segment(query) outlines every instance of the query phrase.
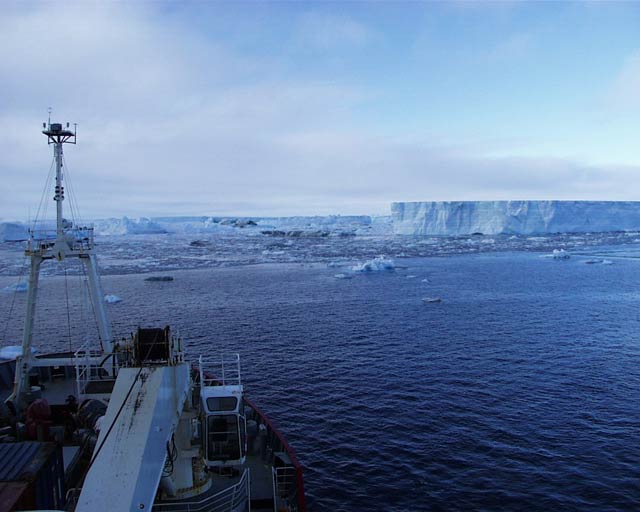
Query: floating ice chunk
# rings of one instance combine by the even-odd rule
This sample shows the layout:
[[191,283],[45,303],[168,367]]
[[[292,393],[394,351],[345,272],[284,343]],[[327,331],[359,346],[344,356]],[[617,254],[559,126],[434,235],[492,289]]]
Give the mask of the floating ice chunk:
[[406,275],[408,276],[404,276],[408,279],[412,279],[418,277],[415,275]]
[[168,276],[164,275],[166,276],[153,276],[145,278],[145,281],[152,282],[169,282],[174,280],[173,276]]
[[565,260],[570,259],[571,255],[566,251],[563,249],[554,249],[552,255],[553,259],[560,260]]
[[4,287],[2,291],[6,293],[22,292],[26,292],[28,288],[28,284],[25,282],[18,282],[18,283]]
[[333,276],[337,279],[351,279],[353,278],[353,274],[339,273],[337,274],[336,274]]
[[427,278],[425,278],[420,281],[424,283],[429,283],[429,279]]
[[122,302],[122,298],[116,295],[105,295],[104,298],[105,302],[111,304]]
[[392,271],[396,269],[395,264],[393,260],[380,256],[373,259],[352,267],[352,271],[362,273],[374,272],[383,271]]
[[427,304],[436,303],[442,303],[443,301],[444,300],[440,297],[426,297],[422,299],[423,302]]
[[603,259],[589,259],[584,261],[585,264],[595,264],[612,265],[614,261]]
[[[1,348],[0,349],[0,360],[11,360],[16,358],[22,355],[22,346],[6,346]],[[37,352],[37,348],[31,347],[31,353],[33,354]]]

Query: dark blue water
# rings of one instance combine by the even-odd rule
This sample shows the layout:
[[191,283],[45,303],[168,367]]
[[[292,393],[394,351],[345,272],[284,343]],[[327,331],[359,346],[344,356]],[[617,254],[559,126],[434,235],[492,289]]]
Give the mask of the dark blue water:
[[[496,254],[398,260],[409,268],[340,280],[333,277],[337,269],[296,264],[176,271],[172,283],[148,283],[139,275],[106,276],[104,291],[122,296],[124,302],[109,306],[116,332],[127,333],[137,325],[172,324],[190,344],[190,355],[222,349],[241,352],[245,385],[250,396],[274,419],[296,450],[304,467],[310,510],[465,510],[639,510],[640,502],[640,262],[616,258],[613,265],[586,265],[583,260],[556,261],[531,253],[500,253]],[[65,347],[66,319],[58,325],[53,320],[65,300],[46,299],[39,339],[58,333],[59,345]],[[43,295],[59,281],[60,277],[43,281]],[[443,297],[442,304],[424,304],[422,297]],[[2,314],[8,310],[8,297],[2,297]],[[8,325],[9,338],[20,329]]]

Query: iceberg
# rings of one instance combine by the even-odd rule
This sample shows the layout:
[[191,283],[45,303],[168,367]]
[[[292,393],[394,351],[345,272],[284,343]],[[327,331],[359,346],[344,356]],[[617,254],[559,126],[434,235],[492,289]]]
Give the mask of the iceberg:
[[384,256],[380,256],[373,259],[352,267],[352,272],[363,273],[386,271],[391,271],[395,270],[395,264],[393,260],[385,258]]
[[2,222],[0,225],[0,241],[4,242],[23,241],[28,240],[28,229],[24,224],[16,222]]
[[508,234],[532,234],[586,232],[635,231],[640,230],[640,201],[564,201],[550,200],[548,201],[494,201],[394,202],[391,206],[394,233],[400,235],[458,235],[481,234],[487,235]]
[[569,252],[568,252],[563,249],[554,249],[552,255],[551,255],[553,259],[560,260],[567,260],[571,257]]
[[392,234],[392,222],[390,216],[344,215],[329,215],[325,216],[265,217],[215,217],[209,216],[143,217],[135,219],[126,217],[101,219],[95,221],[95,232],[99,235],[161,234],[167,233],[176,234],[244,234],[250,236],[261,234],[274,236],[309,237],[371,235]]
[[104,298],[105,302],[109,304],[113,304],[117,303],[122,302],[122,298],[116,295],[105,295]]
[[[18,357],[22,356],[22,347],[17,345],[11,345],[0,348],[0,360],[12,360]],[[31,347],[31,353],[34,354],[38,351],[33,347]]]
[[164,234],[168,231],[157,223],[146,217],[131,219],[125,216],[121,218],[116,218],[97,220],[94,222],[95,233],[99,235],[125,235],[148,234]]

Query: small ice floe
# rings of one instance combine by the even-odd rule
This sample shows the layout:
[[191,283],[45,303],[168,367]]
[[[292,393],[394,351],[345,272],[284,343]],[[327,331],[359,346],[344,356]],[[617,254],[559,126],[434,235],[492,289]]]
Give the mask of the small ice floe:
[[444,300],[440,297],[424,297],[426,298],[422,298],[422,300],[425,304],[442,303],[443,301]]
[[351,279],[353,278],[353,274],[341,273],[339,273],[334,275],[334,278],[339,279]]
[[[22,355],[22,346],[6,346],[1,348],[0,349],[0,360],[12,360]],[[36,349],[32,347],[31,350],[32,353],[36,353]]]
[[192,247],[205,247],[211,244],[210,243],[210,242],[206,240],[195,240],[189,243],[189,245]]
[[429,279],[427,278],[425,278],[420,281],[424,283],[429,283]]
[[585,264],[593,264],[612,265],[614,261],[603,259],[589,259],[584,261]]
[[105,302],[111,304],[122,302],[122,298],[116,295],[105,295],[104,298]]
[[394,261],[383,256],[380,256],[373,259],[352,267],[352,272],[364,273],[386,271],[394,271],[396,267]]
[[12,293],[16,292],[19,293],[26,292],[28,288],[28,284],[25,282],[20,282],[15,284],[7,286],[1,290],[6,293]]
[[404,276],[408,279],[413,279],[417,277],[416,275],[406,275],[408,276]]
[[570,259],[571,255],[566,251],[563,249],[554,249],[552,255],[551,255],[553,259],[558,260],[566,260]]

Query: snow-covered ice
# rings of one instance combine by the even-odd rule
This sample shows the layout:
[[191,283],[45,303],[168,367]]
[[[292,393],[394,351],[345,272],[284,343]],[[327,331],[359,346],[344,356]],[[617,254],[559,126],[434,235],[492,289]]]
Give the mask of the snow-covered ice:
[[[0,360],[12,360],[22,355],[22,347],[17,345],[10,345],[12,346],[7,346],[0,348]],[[31,352],[36,354],[37,350],[33,347],[31,347]]]
[[352,267],[353,272],[363,273],[385,271],[392,271],[396,269],[395,264],[392,259],[388,259],[383,256],[380,256],[373,259]]
[[122,298],[116,295],[108,294],[104,296],[104,298],[105,302],[111,304],[122,302]]
[[560,260],[565,260],[570,259],[570,253],[569,253],[563,249],[554,249],[552,255],[551,255],[553,259]]

